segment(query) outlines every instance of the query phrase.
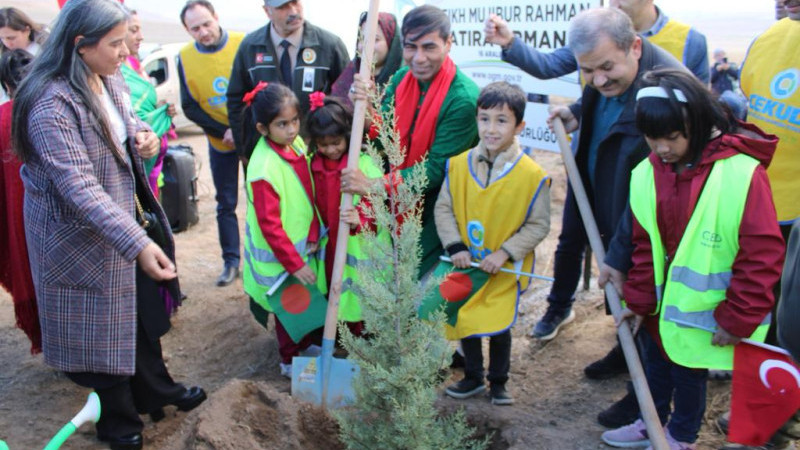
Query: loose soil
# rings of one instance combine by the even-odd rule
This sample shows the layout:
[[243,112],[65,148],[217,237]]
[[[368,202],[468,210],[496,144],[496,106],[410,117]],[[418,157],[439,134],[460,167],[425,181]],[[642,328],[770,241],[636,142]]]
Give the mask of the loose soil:
[[[175,237],[180,280],[187,298],[172,321],[173,329],[162,339],[165,358],[175,380],[203,386],[210,396],[204,404],[187,414],[168,407],[166,420],[153,424],[145,417],[145,448],[170,450],[189,449],[344,449],[336,437],[336,423],[321,410],[292,400],[289,381],[279,375],[277,346],[272,328],[267,332],[252,319],[240,280],[224,289],[213,286],[222,266],[216,228],[214,191],[210,176],[205,139],[201,134],[188,132],[179,141],[193,146],[199,162],[200,223]],[[521,301],[519,318],[513,331],[510,390],[516,402],[513,406],[492,406],[486,396],[459,402],[442,396],[445,385],[463,376],[456,369],[440,388],[439,408],[445,413],[462,407],[479,435],[492,435],[491,449],[585,449],[608,448],[599,440],[604,428],[596,423],[596,414],[625,394],[625,378],[591,382],[583,376],[582,367],[603,356],[614,343],[613,321],[603,312],[602,295],[593,277],[590,289],[577,292],[576,321],[563,329],[557,338],[546,344],[526,336],[545,309],[549,283],[535,282]],[[8,294],[0,291],[0,437],[13,449],[41,448],[53,434],[81,408],[89,391],[73,384],[61,374],[44,365],[41,355],[31,356],[26,336],[14,326],[13,308]],[[538,248],[537,273],[551,275],[554,251],[560,228],[566,185],[564,168],[557,154],[536,151],[533,156],[552,176],[552,233]],[[728,406],[730,383],[710,382],[706,419],[701,432],[699,449],[717,449],[724,440],[713,421]],[[102,449],[92,426],[85,425],[65,444],[64,449]],[[244,198],[241,194],[238,212],[241,220],[244,216]]]

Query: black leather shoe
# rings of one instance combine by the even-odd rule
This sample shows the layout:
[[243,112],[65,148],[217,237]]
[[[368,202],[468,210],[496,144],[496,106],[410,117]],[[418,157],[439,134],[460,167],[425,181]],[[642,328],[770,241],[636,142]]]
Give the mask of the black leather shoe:
[[143,442],[141,433],[135,433],[126,436],[111,438],[98,435],[98,440],[108,443],[111,450],[138,450],[143,448]]
[[239,275],[239,271],[238,267],[226,266],[218,278],[215,286],[221,287],[230,285]]
[[189,411],[199,406],[202,402],[206,400],[207,396],[204,390],[198,386],[192,386],[186,390],[182,397],[171,403],[181,411]]
[[622,349],[618,343],[609,353],[602,358],[590,364],[584,368],[584,372],[587,378],[597,380],[609,379],[615,376],[627,373],[627,366]]

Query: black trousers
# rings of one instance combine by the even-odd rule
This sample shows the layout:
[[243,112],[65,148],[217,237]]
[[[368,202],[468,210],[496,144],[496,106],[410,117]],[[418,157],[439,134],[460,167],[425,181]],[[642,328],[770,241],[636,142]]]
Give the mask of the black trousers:
[[[500,385],[504,385],[508,379],[508,374],[510,367],[510,358],[512,339],[510,329],[505,332],[490,337],[489,350],[489,368],[487,378],[490,383]],[[482,342],[480,337],[464,338],[461,341],[465,362],[464,377],[482,381],[484,376],[484,372],[482,348]]]
[[137,265],[137,326],[135,372],[133,376],[116,375],[86,372],[67,372],[66,376],[78,385],[94,389],[100,399],[102,412],[101,417],[96,426],[98,436],[106,439],[122,437],[143,431],[143,423],[139,415],[152,412],[181,398],[187,389],[182,385],[174,382],[164,363],[160,341],[160,336],[166,331],[163,326],[166,321],[168,327],[169,320],[158,291],[158,285],[140,270]]

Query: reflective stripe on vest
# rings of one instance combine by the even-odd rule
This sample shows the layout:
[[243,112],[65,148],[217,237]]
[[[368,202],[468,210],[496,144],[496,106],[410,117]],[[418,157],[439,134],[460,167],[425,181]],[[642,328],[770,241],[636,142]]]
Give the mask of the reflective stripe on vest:
[[[648,158],[642,161],[632,172],[630,196],[632,212],[651,240],[656,294],[659,299],[660,322],[659,327],[661,339],[666,353],[673,362],[688,367],[728,370],[732,368],[733,346],[718,347],[712,345],[709,331],[718,328],[712,315],[716,307],[724,299],[731,280],[731,269],[739,248],[738,233],[753,172],[758,165],[758,161],[744,154],[737,155],[715,162],[669,268],[656,217],[656,190],[652,164]],[[754,340],[763,340],[768,325],[762,323],[750,338]],[[658,294],[663,285],[663,297]]]
[[[305,248],[309,230],[315,215],[315,209],[298,176],[290,164],[282,158],[261,138],[255,148],[248,165],[246,180],[246,188],[248,205],[246,215],[246,233],[244,245],[245,254],[243,276],[244,291],[267,311],[273,311],[267,300],[267,293],[285,270],[273,253],[262,233],[252,204],[253,200],[252,182],[262,180],[267,181],[280,197],[280,212],[283,229],[295,248],[304,250],[298,254],[306,260]],[[298,155],[303,155],[306,147],[299,135],[290,147]],[[318,284],[322,292],[326,292],[326,285],[324,273],[324,264],[317,264],[322,273],[317,272]]]
[[668,52],[679,61],[686,64],[684,57],[686,44],[691,26],[673,20],[669,20],[659,32],[647,38],[649,42],[653,43],[657,45]]
[[777,135],[779,140],[771,162],[767,170],[779,223],[785,226],[800,218],[800,202],[797,197],[800,190],[800,44],[800,21],[785,18],[776,23],[754,41],[749,50],[740,74],[740,87],[749,99],[747,121],[756,125],[766,133]]

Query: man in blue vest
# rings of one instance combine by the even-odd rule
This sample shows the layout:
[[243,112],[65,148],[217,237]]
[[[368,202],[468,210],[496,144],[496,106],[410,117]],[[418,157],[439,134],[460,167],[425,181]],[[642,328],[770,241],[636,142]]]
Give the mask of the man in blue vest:
[[216,192],[218,233],[224,264],[223,270],[216,282],[216,286],[226,286],[232,283],[239,274],[240,254],[240,241],[238,221],[235,211],[238,199],[239,161],[228,120],[225,94],[234,57],[244,34],[235,32],[228,32],[220,27],[218,17],[211,3],[206,0],[189,0],[179,14],[184,27],[194,40],[180,50],[178,71],[180,82],[181,105],[185,115],[204,130],[209,142],[209,163]]

